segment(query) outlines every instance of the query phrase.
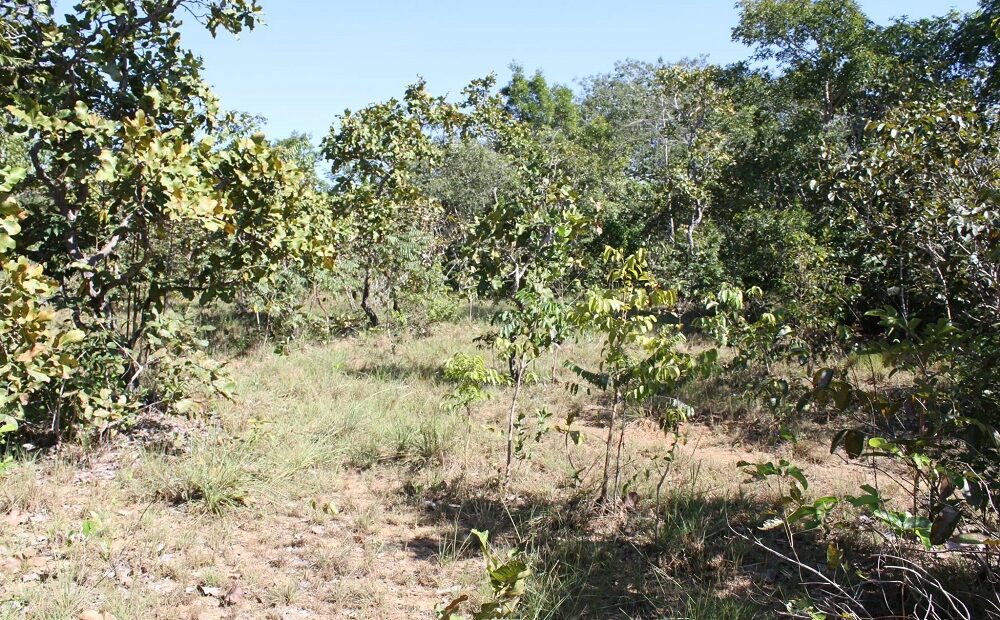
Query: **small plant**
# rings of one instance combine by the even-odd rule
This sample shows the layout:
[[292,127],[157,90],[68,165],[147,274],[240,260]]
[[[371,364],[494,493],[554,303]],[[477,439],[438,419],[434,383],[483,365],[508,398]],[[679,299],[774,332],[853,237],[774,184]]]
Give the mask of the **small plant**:
[[503,357],[508,360],[510,379],[514,387],[508,414],[506,457],[503,476],[505,489],[509,484],[512,477],[512,463],[517,454],[519,419],[517,411],[517,404],[521,389],[532,377],[530,367],[541,354],[558,345],[570,327],[567,321],[568,316],[564,307],[555,297],[553,291],[543,284],[536,283],[519,291],[515,296],[515,308],[499,313],[494,317],[495,331],[486,338]]
[[472,428],[472,405],[491,399],[490,387],[505,384],[505,378],[497,371],[488,367],[482,356],[466,354],[460,352],[445,362],[442,368],[442,376],[456,386],[445,398],[443,406],[453,411],[463,409],[466,415],[466,432],[465,453],[467,457]]
[[445,398],[444,406],[452,410],[463,409],[470,418],[472,405],[492,398],[492,393],[488,391],[489,387],[503,385],[505,381],[503,376],[495,370],[487,366],[482,356],[466,354],[459,352],[445,362],[442,368],[442,374],[443,378],[456,386]]
[[470,616],[459,613],[461,607],[468,599],[468,595],[463,595],[446,604],[438,605],[435,610],[437,620],[488,620],[513,618],[519,603],[526,590],[527,580],[532,576],[532,571],[517,549],[511,549],[504,555],[493,550],[489,542],[489,531],[483,532],[473,529],[472,533],[478,540],[487,563],[487,572],[492,593],[490,599],[482,604],[477,612]]
[[250,470],[250,455],[244,446],[221,446],[209,441],[200,441],[193,446],[190,457],[177,461],[157,456],[148,459],[144,465],[142,473],[145,485],[152,493],[154,497],[172,504],[190,504],[207,513],[219,515],[231,509],[245,505],[250,501],[248,495],[255,478]]
[[762,482],[773,478],[779,482],[780,488],[787,489],[787,493],[782,494],[779,501],[782,510],[781,517],[768,520],[761,528],[766,530],[798,523],[802,523],[806,529],[828,528],[828,514],[841,502],[837,497],[828,496],[809,502],[805,494],[809,487],[808,479],[800,468],[782,458],[777,464],[772,462],[752,463],[741,461],[737,464],[752,481]]

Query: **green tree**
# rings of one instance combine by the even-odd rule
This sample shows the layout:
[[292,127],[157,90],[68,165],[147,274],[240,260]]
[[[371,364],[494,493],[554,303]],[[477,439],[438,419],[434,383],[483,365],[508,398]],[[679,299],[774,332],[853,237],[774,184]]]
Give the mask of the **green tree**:
[[988,103],[996,103],[1000,94],[1000,74],[995,65],[1000,52],[1000,3],[996,0],[981,0],[979,10],[971,13],[963,20],[955,36],[948,47],[953,59],[974,78],[981,98]]
[[60,284],[51,302],[72,312],[75,323],[95,340],[105,340],[127,366],[118,379],[132,392],[155,374],[150,365],[160,363],[146,339],[173,299],[231,299],[242,283],[261,277],[276,260],[329,262],[332,257],[330,219],[323,216],[323,199],[300,184],[304,172],[289,162],[260,135],[249,132],[244,118],[222,112],[201,75],[201,61],[180,45],[181,15],[192,16],[212,33],[222,30],[237,33],[258,23],[260,9],[254,0],[171,0],[166,2],[82,0],[60,19],[53,17],[53,3],[44,1],[2,5],[4,62],[0,75],[0,104],[5,110],[5,130],[24,142],[26,175],[11,191],[21,200],[25,213],[15,252],[46,265],[47,273]]
[[505,484],[510,482],[515,448],[515,429],[517,401],[530,364],[543,352],[558,344],[565,336],[565,314],[558,290],[565,292],[566,281],[579,267],[579,252],[592,224],[578,204],[579,196],[563,165],[533,137],[529,127],[510,115],[499,96],[491,94],[493,78],[473,82],[466,90],[469,135],[486,142],[507,161],[512,177],[503,194],[495,187],[492,203],[477,221],[471,238],[469,262],[482,291],[503,304],[493,319],[495,330],[485,338],[506,358],[514,391],[508,413],[507,454],[504,472]]
[[395,99],[368,107],[356,113],[346,112],[324,141],[323,154],[331,166],[335,206],[339,213],[351,221],[354,232],[346,258],[356,262],[361,274],[360,304],[373,328],[381,322],[370,301],[377,287],[383,287],[393,310],[398,310],[399,287],[427,287],[421,279],[434,270],[437,251],[433,234],[441,216],[440,204],[427,195],[421,186],[420,170],[440,158],[441,149],[428,132],[433,128],[443,128],[447,131],[461,123],[458,111],[439,98],[430,97],[421,81],[408,88],[402,101]]
[[517,119],[537,129],[552,128],[572,133],[578,127],[580,115],[571,88],[558,84],[550,86],[540,69],[531,78],[527,77],[522,66],[515,63],[510,66],[512,73],[511,81],[500,92],[506,99],[507,110]]
[[838,218],[839,246],[850,253],[848,260],[854,271],[852,275],[866,286],[869,306],[894,305],[904,318],[946,316],[949,320],[982,327],[991,324],[1000,313],[997,286],[1000,268],[997,261],[996,202],[999,176],[996,137],[972,102],[943,93],[934,98],[903,103],[880,121],[869,124],[869,140],[861,151],[844,161],[832,160],[829,180],[812,183],[818,192],[827,199],[830,216]]
[[712,212],[733,202],[727,184],[738,148],[749,131],[750,115],[738,108],[720,69],[700,62],[685,62],[672,65],[630,62],[620,63],[612,73],[587,80],[585,88],[583,140],[587,147],[605,155],[602,170],[616,166],[621,179],[607,173],[611,208],[603,216],[608,242],[633,252],[642,246],[649,249],[652,267],[660,276],[687,281],[691,289],[712,288],[721,278],[718,251],[719,237],[712,222]]
[[741,0],[738,5],[741,12],[739,24],[733,29],[733,39],[755,48],[755,60],[774,61],[786,69],[793,94],[799,101],[812,101],[824,124],[832,121],[848,107],[859,103],[864,88],[877,73],[882,59],[877,51],[873,25],[854,0]]
[[606,247],[602,256],[606,274],[604,287],[589,290],[582,301],[571,310],[571,321],[582,329],[600,334],[604,340],[600,367],[589,371],[569,361],[566,365],[589,384],[612,395],[607,421],[608,432],[606,442],[600,501],[616,502],[620,488],[621,460],[628,414],[643,404],[659,399],[658,422],[666,432],[675,432],[679,424],[687,418],[690,408],[676,398],[676,389],[698,369],[714,362],[716,351],[710,350],[697,357],[680,352],[677,346],[685,340],[677,325],[658,327],[658,314],[677,305],[677,291],[661,289],[648,269],[646,252],[642,250],[628,256],[613,248]]
[[74,328],[71,319],[48,302],[58,287],[57,282],[45,276],[42,266],[33,263],[24,257],[11,255],[16,246],[15,240],[21,229],[20,222],[25,213],[10,195],[10,190],[18,182],[17,175],[5,170],[0,181],[0,258],[2,265],[0,272],[0,373],[4,386],[0,399],[0,442],[5,434],[16,430],[32,406],[50,385],[68,380],[78,368],[78,362],[73,354],[73,345],[82,341],[86,334]]

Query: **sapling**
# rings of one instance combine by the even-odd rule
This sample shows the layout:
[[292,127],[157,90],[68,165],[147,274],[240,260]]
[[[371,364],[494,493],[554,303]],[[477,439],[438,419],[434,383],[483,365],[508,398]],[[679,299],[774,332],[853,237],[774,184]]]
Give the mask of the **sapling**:
[[489,391],[490,387],[498,386],[505,383],[505,378],[495,369],[488,367],[483,357],[459,352],[446,361],[442,368],[442,376],[456,386],[445,398],[443,406],[451,410],[464,410],[466,415],[467,429],[465,448],[465,455],[467,458],[472,422],[472,408],[474,404],[492,399],[493,394]]
[[[679,351],[678,346],[685,340],[677,325],[658,326],[658,315],[677,304],[677,292],[660,287],[649,270],[644,248],[628,256],[621,250],[606,246],[602,256],[605,267],[604,287],[590,290],[569,314],[572,323],[587,331],[598,333],[604,340],[600,368],[588,370],[568,360],[565,365],[591,386],[611,394],[611,403],[607,413],[607,432],[600,502],[617,503],[628,410],[656,397],[669,396],[658,401],[669,404],[660,411],[660,423],[665,432],[674,433],[687,415],[689,408],[675,398],[669,397],[683,381],[699,369],[708,367],[715,359],[714,349],[695,357]],[[580,385],[573,384],[570,390],[577,391]]]

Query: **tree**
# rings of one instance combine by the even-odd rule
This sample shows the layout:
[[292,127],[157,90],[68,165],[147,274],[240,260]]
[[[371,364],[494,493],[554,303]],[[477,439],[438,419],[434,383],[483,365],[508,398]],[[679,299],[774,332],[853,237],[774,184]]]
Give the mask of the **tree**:
[[506,107],[513,117],[537,129],[548,128],[558,129],[571,134],[578,126],[580,117],[578,108],[573,99],[573,93],[570,88],[558,84],[550,86],[539,69],[530,79],[525,75],[523,67],[515,63],[510,66],[512,73],[511,81],[500,92],[506,99]]
[[621,457],[625,441],[625,430],[629,411],[655,399],[661,399],[658,422],[665,431],[674,433],[678,424],[686,418],[690,408],[676,398],[676,390],[692,373],[714,361],[716,351],[710,350],[696,357],[678,351],[677,346],[685,340],[677,325],[657,328],[658,314],[677,304],[677,291],[661,289],[648,270],[647,253],[643,249],[630,256],[607,246],[602,255],[606,277],[604,287],[589,290],[570,313],[572,323],[584,330],[599,333],[604,339],[600,369],[588,370],[568,361],[566,365],[589,384],[612,395],[607,421],[607,434],[600,500],[616,503],[620,487]]
[[469,249],[471,266],[482,291],[504,304],[492,319],[496,329],[485,338],[506,358],[514,391],[508,412],[507,451],[504,473],[505,485],[511,480],[514,449],[517,400],[529,366],[543,352],[559,343],[565,333],[565,313],[556,290],[579,265],[578,253],[592,224],[577,205],[578,195],[560,162],[535,140],[527,126],[513,118],[503,106],[501,98],[491,94],[492,78],[474,82],[466,89],[468,116],[467,135],[486,142],[507,161],[512,177],[505,193],[494,187],[492,203],[477,221]]
[[824,123],[829,123],[851,106],[855,106],[863,100],[862,94],[865,86],[878,72],[881,59],[875,48],[874,27],[854,0],[741,0],[738,5],[741,11],[740,22],[733,30],[733,39],[755,48],[755,60],[774,61],[785,68],[794,96],[800,100],[813,102]]
[[584,141],[612,157],[626,180],[611,185],[620,197],[605,216],[608,229],[625,238],[614,244],[634,253],[639,247],[648,247],[654,271],[667,277],[686,280],[691,288],[713,287],[719,278],[718,237],[711,226],[703,227],[711,211],[732,201],[726,182],[739,144],[750,122],[745,112],[738,110],[720,69],[697,61],[674,64],[620,63],[612,74],[595,77],[586,83]]
[[15,175],[5,171],[0,184],[0,263],[0,362],[0,373],[4,386],[0,399],[0,442],[5,434],[15,431],[28,415],[42,392],[51,384],[68,380],[79,365],[72,352],[73,346],[84,339],[84,333],[74,328],[68,317],[50,305],[49,300],[59,285],[45,275],[42,266],[32,263],[24,257],[10,255],[16,246],[15,239],[21,230],[20,221],[24,215],[20,207],[10,196],[10,190],[19,181]]
[[394,310],[398,310],[397,289],[409,280],[426,275],[436,255],[432,234],[440,215],[440,205],[422,191],[418,175],[421,169],[440,158],[440,147],[428,133],[433,127],[449,131],[461,121],[456,110],[439,98],[433,98],[426,92],[424,83],[420,82],[408,88],[402,101],[392,99],[385,103],[373,105],[356,113],[346,112],[324,141],[323,154],[330,164],[333,178],[336,207],[341,214],[352,221],[355,232],[350,244],[349,257],[357,263],[361,273],[361,306],[373,328],[379,324],[379,318],[371,303],[373,288],[383,283]]
[[869,306],[895,305],[905,319],[943,315],[952,321],[984,328],[1000,316],[1000,265],[997,260],[997,211],[995,207],[999,175],[996,138],[972,102],[943,93],[934,98],[903,103],[880,121],[869,124],[869,140],[861,151],[842,162],[833,159],[828,180],[813,182],[839,221],[840,247],[850,252],[848,260],[854,271],[852,275],[867,287]]
[[428,166],[422,173],[421,185],[424,192],[440,204],[442,212],[435,235],[442,249],[445,280],[455,289],[463,292],[469,301],[469,310],[471,318],[473,300],[478,296],[476,276],[471,264],[474,255],[467,250],[472,247],[477,222],[488,213],[495,200],[495,193],[508,194],[513,175],[506,159],[487,145],[474,140],[451,140],[442,146],[443,152],[436,165]]
[[661,138],[663,150],[662,172],[654,173],[665,197],[665,209],[672,237],[675,229],[674,219],[677,212],[686,214],[688,222],[686,234],[688,249],[692,254],[695,249],[695,233],[715,198],[724,171],[731,162],[726,127],[735,114],[733,104],[726,91],[718,85],[716,72],[709,68],[690,68],[675,66],[658,69],[655,78],[655,85],[667,101]]
[[966,16],[948,47],[953,60],[966,71],[972,74],[980,96],[986,103],[996,103],[1000,97],[1000,74],[996,67],[996,61],[1000,53],[1000,0],[980,0],[980,9]]
[[145,342],[151,326],[176,299],[231,299],[239,284],[263,276],[273,262],[287,260],[329,262],[333,251],[321,196],[302,188],[303,171],[288,162],[259,134],[251,134],[240,116],[223,113],[202,77],[200,60],[180,45],[180,14],[191,15],[214,34],[220,29],[236,33],[256,25],[261,11],[254,0],[171,0],[166,2],[83,0],[61,19],[54,19],[52,2],[41,0],[0,6],[4,25],[0,93],[6,130],[24,142],[26,175],[11,191],[22,200],[25,213],[15,252],[46,265],[47,272],[59,285],[51,303],[71,311],[75,324],[93,337],[105,339],[126,363],[119,388],[135,392],[143,379],[154,375],[146,365],[157,358]]

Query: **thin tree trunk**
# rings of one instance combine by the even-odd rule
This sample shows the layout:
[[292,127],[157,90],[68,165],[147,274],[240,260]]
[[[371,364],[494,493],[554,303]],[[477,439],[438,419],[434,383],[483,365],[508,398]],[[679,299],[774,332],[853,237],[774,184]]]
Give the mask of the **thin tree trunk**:
[[618,490],[620,489],[620,469],[621,457],[625,440],[626,423],[627,419],[624,402],[623,404],[620,419],[620,433],[615,460],[614,481],[614,495],[613,499],[616,499]]
[[689,227],[688,226],[687,236],[689,251],[693,254],[695,250],[694,234],[696,229],[701,223],[703,219],[704,207],[698,206],[692,216]]
[[[608,427],[608,434],[606,442],[606,450],[601,492],[599,500],[602,503],[606,502],[609,497],[608,490],[611,473],[611,456],[614,443],[615,424],[617,420],[618,406],[620,395],[619,391],[616,387],[614,394],[614,398],[611,410],[611,414]],[[615,489],[612,494],[616,494]]]
[[361,307],[368,319],[371,327],[377,327],[379,324],[378,316],[370,306],[369,301],[371,289],[370,284],[371,275],[369,270],[366,270],[363,285],[361,302],[360,303]]
[[512,465],[514,453],[514,447],[515,417],[516,405],[522,383],[524,372],[524,362],[523,357],[517,360],[517,365],[515,373],[515,384],[508,415],[507,444],[506,457],[504,473],[504,489],[508,489],[512,478]]
[[660,538],[660,528],[662,516],[661,507],[661,492],[672,466],[673,461],[672,457],[666,464],[655,489],[655,517],[656,519],[654,529],[654,544],[659,542]]

